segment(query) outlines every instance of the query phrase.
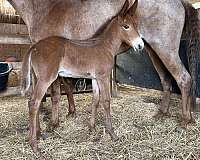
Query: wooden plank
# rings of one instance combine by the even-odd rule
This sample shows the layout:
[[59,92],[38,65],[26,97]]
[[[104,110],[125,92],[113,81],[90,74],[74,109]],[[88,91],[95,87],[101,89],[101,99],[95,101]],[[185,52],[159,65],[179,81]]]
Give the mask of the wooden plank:
[[29,36],[25,36],[15,35],[0,35],[0,44],[30,44],[31,42]]
[[6,34],[21,35],[29,35],[28,32],[27,26],[26,25],[18,24],[12,24],[4,23],[0,23],[0,34]]
[[13,96],[19,96],[21,94],[20,87],[7,87],[7,89],[5,91],[1,92],[0,93],[0,98],[4,97]]

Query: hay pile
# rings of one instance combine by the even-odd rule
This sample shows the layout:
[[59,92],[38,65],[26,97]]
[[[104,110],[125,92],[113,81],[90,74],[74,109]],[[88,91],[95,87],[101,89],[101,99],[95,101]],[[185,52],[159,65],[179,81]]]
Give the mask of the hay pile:
[[[78,159],[83,160],[90,159],[105,160],[116,159],[120,160],[127,159],[157,160],[164,159],[179,159],[181,160],[200,159],[200,153],[199,149],[200,143],[200,118],[196,116],[197,124],[189,127],[187,131],[185,132],[176,129],[179,119],[180,101],[175,95],[171,102],[171,109],[172,117],[167,119],[156,121],[152,117],[156,112],[160,102],[159,92],[153,91],[144,91],[138,88],[126,89],[122,88],[120,92],[120,97],[116,99],[112,99],[112,114],[115,131],[120,138],[120,140],[116,142],[111,142],[109,135],[105,133],[104,126],[104,116],[102,108],[99,110],[97,118],[96,133],[90,133],[87,124],[90,114],[86,111],[91,102],[91,94],[80,94],[75,96],[77,108],[77,119],[66,118],[67,112],[66,105],[66,97],[63,95],[60,110],[60,127],[52,133],[47,133],[49,137],[45,140],[40,139],[39,146],[41,149],[43,157],[41,159]],[[37,158],[33,153],[30,148],[27,141],[28,137],[28,133],[27,129],[28,123],[28,119],[27,100],[22,98],[4,98],[0,100],[0,159],[6,160],[15,159],[32,159]],[[48,99],[40,116],[42,130],[45,132],[49,123],[50,112],[51,108],[49,99]]]

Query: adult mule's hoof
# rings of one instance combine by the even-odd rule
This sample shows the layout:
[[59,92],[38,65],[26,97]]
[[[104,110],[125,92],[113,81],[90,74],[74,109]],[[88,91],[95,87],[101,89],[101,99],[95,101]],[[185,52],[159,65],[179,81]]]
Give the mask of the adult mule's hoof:
[[182,118],[181,121],[180,125],[181,127],[186,129],[189,123],[190,124],[195,124],[196,122],[194,118],[192,116],[190,119],[186,119]]
[[171,116],[170,112],[163,113],[160,109],[153,117],[154,119],[159,120],[165,118],[170,118]]
[[190,124],[196,124],[196,120],[192,117],[191,118],[189,121]]

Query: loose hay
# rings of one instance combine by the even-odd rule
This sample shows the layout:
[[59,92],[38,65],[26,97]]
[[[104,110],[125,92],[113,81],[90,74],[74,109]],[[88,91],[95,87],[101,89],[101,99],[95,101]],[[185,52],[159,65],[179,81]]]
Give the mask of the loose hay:
[[[98,160],[123,159],[142,159],[146,160],[161,159],[178,159],[183,160],[196,159],[200,159],[200,154],[199,150],[200,142],[200,128],[199,126],[200,118],[196,115],[197,124],[188,128],[187,132],[183,132],[176,129],[179,122],[180,100],[177,96],[173,96],[170,104],[171,108],[172,117],[165,119],[162,121],[155,121],[152,117],[157,111],[160,101],[159,92],[148,90],[143,90],[136,88],[127,89],[122,87],[118,98],[112,100],[112,115],[115,131],[120,138],[120,140],[116,142],[111,142],[109,135],[105,133],[104,124],[104,113],[102,109],[99,109],[95,133],[90,133],[87,124],[90,115],[87,111],[88,107],[91,103],[91,94],[83,94],[75,95],[75,99],[77,111],[77,119],[66,118],[67,112],[67,101],[65,96],[63,95],[60,110],[60,127],[52,133],[47,133],[49,137],[45,140],[40,139],[39,143],[42,153],[42,159],[75,159],[79,160],[92,159]],[[28,123],[28,116],[27,99],[15,97],[13,98],[4,98],[0,100],[0,159],[10,160],[11,159],[34,159],[38,157],[33,154],[27,141],[28,139],[28,133],[27,129]],[[45,104],[44,102],[44,109],[41,111],[40,116],[41,126],[44,134],[45,133],[50,122],[50,116],[51,108],[50,101],[49,98]]]

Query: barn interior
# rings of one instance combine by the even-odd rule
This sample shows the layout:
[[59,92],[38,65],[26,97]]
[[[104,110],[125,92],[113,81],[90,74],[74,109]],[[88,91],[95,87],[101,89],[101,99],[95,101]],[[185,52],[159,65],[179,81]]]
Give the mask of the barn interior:
[[[77,108],[77,115],[76,119],[67,116],[67,99],[65,95],[62,98],[60,110],[62,114],[60,117],[60,127],[52,133],[47,133],[51,115],[51,103],[49,97],[44,105],[44,110],[41,110],[41,121],[43,132],[47,132],[40,140],[40,146],[43,157],[39,157],[32,152],[28,143],[28,116],[27,99],[15,96],[19,93],[20,68],[23,56],[30,46],[30,41],[27,28],[22,19],[10,4],[5,0],[0,0],[0,61],[12,61],[13,69],[9,77],[8,86],[7,91],[0,94],[0,158],[4,160],[13,159],[99,159],[97,160],[106,159],[165,159],[196,160],[200,159],[199,144],[200,146],[200,117],[195,113],[196,124],[189,127],[187,132],[177,129],[177,121],[180,121],[180,107],[181,105],[180,96],[174,94],[170,103],[172,113],[171,118],[162,119],[162,121],[157,121],[151,117],[155,114],[160,104],[160,91],[147,89],[126,85],[120,85],[119,97],[112,100],[111,104],[113,108],[112,113],[114,126],[117,134],[121,139],[117,142],[112,142],[109,137],[104,128],[104,118],[103,110],[99,109],[96,132],[91,134],[88,130],[87,122],[90,115],[88,108],[93,96],[89,93],[75,95],[75,100]],[[195,8],[200,8],[200,0],[189,0],[193,4]]]

